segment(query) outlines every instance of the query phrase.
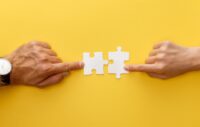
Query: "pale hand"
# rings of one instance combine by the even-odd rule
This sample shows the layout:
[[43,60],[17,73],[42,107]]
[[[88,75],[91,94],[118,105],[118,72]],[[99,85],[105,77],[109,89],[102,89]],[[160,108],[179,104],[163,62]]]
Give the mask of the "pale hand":
[[168,41],[167,42],[163,42],[159,44],[155,45],[153,50],[150,54],[148,59],[146,60],[145,64],[134,64],[125,66],[125,69],[132,72],[135,71],[141,72],[145,72],[149,74],[151,76],[157,78],[166,79],[174,77],[187,72],[192,71],[199,70],[200,68],[200,48],[196,47],[188,48],[176,45]]

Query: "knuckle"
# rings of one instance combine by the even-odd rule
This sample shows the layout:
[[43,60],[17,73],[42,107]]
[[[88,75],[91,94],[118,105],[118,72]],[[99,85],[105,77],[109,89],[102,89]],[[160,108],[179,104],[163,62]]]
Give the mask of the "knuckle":
[[163,54],[168,52],[168,48],[169,47],[165,46],[160,49],[160,53],[164,53]]
[[43,50],[39,47],[34,47],[34,51],[37,53],[41,53]]
[[171,45],[172,44],[171,41],[165,41],[164,43],[167,45]]
[[32,46],[35,46],[39,44],[39,42],[37,41],[30,41],[28,44]]
[[171,46],[172,44],[173,43],[169,41],[165,41],[164,44],[167,48]]
[[167,53],[169,50],[170,46],[168,45],[163,45],[159,50],[160,53]]

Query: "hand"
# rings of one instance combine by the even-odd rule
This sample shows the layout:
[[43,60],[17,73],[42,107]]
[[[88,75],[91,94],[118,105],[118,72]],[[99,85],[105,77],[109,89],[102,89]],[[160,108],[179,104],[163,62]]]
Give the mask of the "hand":
[[125,66],[125,69],[129,71],[134,71],[145,72],[149,74],[151,76],[157,78],[166,79],[174,77],[187,72],[190,71],[200,70],[200,48],[195,47],[193,48],[188,48],[176,45],[170,42],[164,42],[156,45],[155,45],[153,50],[150,54],[148,59],[147,59],[145,64],[141,64],[137,65],[134,64]]
[[83,67],[83,63],[81,62],[67,63],[62,63],[62,62],[57,56],[55,52],[51,50],[51,48],[47,43],[34,41],[29,43],[22,46],[18,49],[6,57],[12,64],[13,68],[11,74],[11,84],[23,84],[37,86],[45,86],[54,84],[59,82],[64,79],[64,77],[68,75],[70,71],[78,69],[80,69]]

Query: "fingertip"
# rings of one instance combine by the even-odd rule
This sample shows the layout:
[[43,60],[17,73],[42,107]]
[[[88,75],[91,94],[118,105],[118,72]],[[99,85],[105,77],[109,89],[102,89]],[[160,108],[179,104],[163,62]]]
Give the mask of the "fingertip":
[[71,64],[73,65],[71,66],[75,66],[71,68],[73,69],[71,70],[82,69],[84,67],[84,63],[82,62],[76,62]]
[[84,62],[79,62],[79,67],[82,68],[85,66]]
[[126,65],[125,69],[128,71],[133,72],[133,71],[138,72],[143,72],[146,66],[146,64],[133,64],[129,65]]
[[127,71],[134,71],[133,66],[134,65],[127,65],[123,68]]
[[69,71],[78,70],[83,68],[84,67],[84,63],[82,62],[73,62],[71,63],[66,63],[67,69]]
[[125,65],[124,68],[126,71],[129,71],[129,65]]
[[71,70],[83,69],[82,68],[84,67],[84,63],[82,62],[75,62],[71,63],[71,68],[70,66]]

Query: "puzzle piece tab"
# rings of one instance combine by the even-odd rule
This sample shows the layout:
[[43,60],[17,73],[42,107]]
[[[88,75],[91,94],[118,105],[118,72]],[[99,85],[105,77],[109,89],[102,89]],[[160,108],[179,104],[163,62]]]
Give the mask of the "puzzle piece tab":
[[83,53],[83,61],[85,65],[84,68],[84,74],[86,75],[90,75],[92,74],[92,70],[96,70],[96,74],[104,74],[104,65],[109,63],[108,62],[108,61],[103,59],[103,53],[101,52],[96,52],[94,53],[94,57],[92,58],[90,57],[90,53],[86,52],[87,53]]
[[118,47],[116,52],[109,52],[109,60],[113,60],[113,64],[109,64],[108,67],[108,72],[112,74],[116,74],[116,78],[120,78],[121,76],[121,74],[125,74],[129,72],[125,71],[124,66],[125,64],[123,63],[127,60],[129,60],[129,52],[124,52],[120,51],[123,49],[120,47]]

